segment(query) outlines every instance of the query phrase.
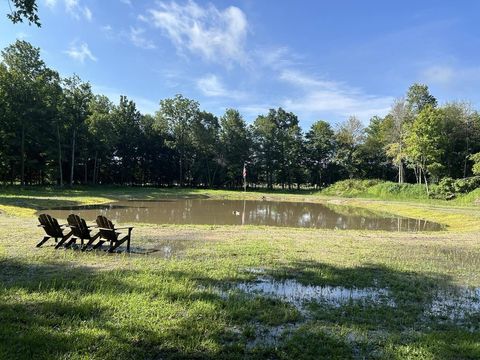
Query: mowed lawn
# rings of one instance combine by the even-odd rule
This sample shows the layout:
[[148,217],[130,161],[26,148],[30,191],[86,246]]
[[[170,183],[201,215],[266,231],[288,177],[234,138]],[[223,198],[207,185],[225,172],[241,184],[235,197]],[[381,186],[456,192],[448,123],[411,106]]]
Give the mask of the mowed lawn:
[[[407,216],[419,216],[448,225],[447,231],[427,233],[395,233],[368,231],[346,231],[242,226],[210,226],[134,224],[133,243],[135,253],[128,255],[53,249],[50,242],[38,249],[34,246],[43,236],[35,215],[35,209],[49,206],[104,202],[120,198],[156,198],[170,194],[203,193],[213,197],[234,198],[261,198],[261,193],[246,194],[222,191],[125,189],[105,188],[57,191],[53,189],[22,190],[11,188],[0,191],[0,359],[168,359],[172,358],[279,359],[480,359],[480,266],[479,215],[475,207],[451,207],[446,201],[428,204],[350,199],[334,199],[305,194],[266,194],[271,199],[320,201],[388,211]],[[325,286],[328,301],[305,296],[316,286]],[[247,291],[262,283],[273,284],[267,292],[279,290],[278,296]],[[302,293],[294,301],[286,294],[291,284]]]

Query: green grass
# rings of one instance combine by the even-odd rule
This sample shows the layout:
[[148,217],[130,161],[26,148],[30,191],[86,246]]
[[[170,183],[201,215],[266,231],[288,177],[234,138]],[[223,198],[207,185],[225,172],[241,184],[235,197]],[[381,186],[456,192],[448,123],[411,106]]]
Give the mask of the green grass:
[[[401,184],[386,181],[376,180],[360,180],[352,179],[338,182],[321,191],[320,194],[334,196],[351,197],[374,198],[385,200],[419,200],[424,201],[429,199],[424,185],[407,183]],[[432,190],[436,187],[433,184]]]
[[[352,198],[348,199],[304,193],[295,194],[269,193],[268,198],[289,201],[317,201],[335,205],[346,204],[368,209],[421,217],[448,224],[449,231],[434,233],[400,233],[321,230],[265,227],[148,225],[139,223],[134,230],[134,245],[144,249],[172,247],[172,257],[161,257],[162,252],[145,255],[131,255],[55,250],[49,246],[37,249],[33,246],[42,236],[34,215],[35,209],[55,205],[92,203],[124,198],[155,198],[174,195],[202,195],[224,198],[259,198],[263,194],[220,191],[100,187],[70,190],[5,188],[0,196],[0,359],[172,359],[176,358],[275,359],[346,359],[350,358],[413,359],[480,359],[480,318],[477,313],[456,320],[425,315],[438,290],[480,286],[480,245],[477,234],[480,222],[475,207],[451,206],[448,202],[428,203]],[[339,306],[318,302],[307,303],[302,311],[284,300],[257,295],[249,295],[231,288],[236,283],[254,281],[259,275],[249,272],[250,268],[261,268],[267,277],[278,280],[293,279],[304,285],[341,286],[347,288],[388,289],[394,304],[348,302]]]

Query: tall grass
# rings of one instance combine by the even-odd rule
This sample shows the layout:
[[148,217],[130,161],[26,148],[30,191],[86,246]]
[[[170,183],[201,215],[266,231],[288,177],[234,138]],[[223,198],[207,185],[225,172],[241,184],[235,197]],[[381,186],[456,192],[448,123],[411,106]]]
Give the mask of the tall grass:
[[332,196],[351,197],[370,197],[384,199],[406,199],[410,200],[423,199],[429,199],[424,186],[425,185],[415,184],[400,184],[392,182],[377,180],[364,180],[350,179],[348,180],[340,181],[321,191],[320,194]]

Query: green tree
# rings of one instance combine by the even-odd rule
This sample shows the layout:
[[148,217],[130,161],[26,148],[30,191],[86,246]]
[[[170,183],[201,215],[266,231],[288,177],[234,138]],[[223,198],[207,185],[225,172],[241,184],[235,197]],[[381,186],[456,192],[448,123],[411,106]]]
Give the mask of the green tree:
[[89,115],[89,104],[93,97],[90,84],[88,82],[84,82],[76,75],[63,80],[63,89],[64,97],[62,107],[63,116],[67,121],[72,142],[71,147],[70,180],[70,185],[73,186],[74,182],[75,159],[77,147],[77,137],[79,132],[86,131],[86,126],[85,122]]
[[178,155],[179,185],[183,186],[185,178],[185,174],[187,169],[187,161],[188,157],[191,153],[192,145],[192,133],[191,129],[192,125],[196,120],[199,115],[199,106],[198,102],[191,100],[180,95],[177,95],[173,98],[165,99],[160,101],[160,109],[156,114],[156,120],[160,127],[163,122],[171,135],[173,140],[170,144]]
[[253,150],[254,151],[253,156],[254,163],[253,164],[259,174],[259,179],[264,181],[269,189],[273,188],[275,170],[278,160],[276,141],[276,125],[272,116],[259,115],[254,122],[252,126]]
[[406,160],[405,143],[405,138],[408,126],[411,121],[411,113],[406,102],[403,98],[395,100],[389,113],[386,117],[384,121],[386,132],[386,143],[384,147],[387,156],[391,159],[392,163],[398,170],[397,180],[400,185],[405,182],[405,164]]
[[233,186],[241,186],[242,182],[242,173],[244,164],[249,160],[251,149],[251,137],[246,124],[244,120],[238,111],[233,109],[227,109],[225,113],[220,120],[221,128],[220,132],[221,152],[222,160],[224,164],[226,176],[226,181]]
[[27,20],[29,24],[34,24],[39,27],[41,26],[40,21],[38,14],[38,8],[36,0],[6,0],[14,6],[14,8],[10,14],[7,14],[7,17],[14,23],[23,22],[23,20]]
[[415,115],[420,113],[424,108],[428,106],[435,107],[437,106],[437,101],[435,97],[430,94],[428,86],[424,84],[414,83],[409,89],[407,93],[406,100],[407,105],[409,110]]
[[420,112],[411,125],[405,140],[406,148],[406,153],[409,160],[420,172],[418,177],[424,179],[427,192],[429,194],[428,180],[427,176],[429,173],[433,175],[437,174],[441,165],[439,161],[443,151],[441,147],[442,139],[441,129],[442,111],[429,105]]
[[110,165],[116,145],[118,141],[117,139],[116,132],[112,131],[114,128],[112,114],[114,107],[113,103],[105,95],[96,95],[89,103],[89,107],[88,116],[86,120],[86,124],[88,132],[93,140],[90,145],[90,149],[93,153],[93,161],[92,184],[97,184],[99,177],[101,168],[106,166],[106,173],[111,175],[112,171]]
[[311,184],[321,188],[324,181],[324,174],[332,162],[334,154],[335,144],[334,132],[329,123],[322,121],[316,121],[311,127],[306,136],[307,166],[310,176],[310,180]]
[[364,140],[365,134],[365,130],[362,124],[358,118],[352,115],[348,120],[341,124],[335,135],[337,146],[335,156],[335,162],[344,169],[350,179],[351,178],[358,177],[361,173],[360,164],[361,166],[361,157],[360,146]]
[[375,116],[370,119],[369,126],[365,128],[365,138],[363,142],[360,146],[362,176],[369,178],[389,178],[394,174],[392,165],[385,149],[388,144],[388,140],[390,128],[390,117],[384,118]]
[[3,62],[1,83],[2,91],[4,96],[3,101],[6,102],[6,109],[4,121],[8,121],[9,125],[6,127],[15,131],[15,136],[11,143],[13,147],[16,147],[15,143],[19,140],[20,178],[21,184],[25,185],[25,163],[33,156],[40,153],[31,148],[30,156],[27,155],[28,145],[39,144],[32,140],[38,137],[38,129],[42,130],[41,124],[38,120],[43,116],[42,112],[43,102],[42,93],[46,85],[51,84],[52,77],[56,77],[56,73],[47,68],[40,56],[40,49],[33,47],[29,42],[17,40],[16,42],[3,50],[1,54]]
[[480,175],[480,152],[474,154],[471,154],[469,157],[470,160],[474,162],[473,163],[472,171],[474,175]]
[[126,96],[121,95],[119,105],[115,106],[111,113],[112,119],[113,131],[116,141],[114,155],[120,167],[120,183],[134,183],[138,176],[138,172],[139,145],[141,141],[141,121],[142,117],[141,113],[137,110],[136,105],[132,100],[128,100]]
[[212,188],[216,182],[219,166],[220,168],[220,125],[217,117],[208,112],[201,111],[194,120],[192,126],[192,146],[194,151],[192,176],[195,182],[199,182]]

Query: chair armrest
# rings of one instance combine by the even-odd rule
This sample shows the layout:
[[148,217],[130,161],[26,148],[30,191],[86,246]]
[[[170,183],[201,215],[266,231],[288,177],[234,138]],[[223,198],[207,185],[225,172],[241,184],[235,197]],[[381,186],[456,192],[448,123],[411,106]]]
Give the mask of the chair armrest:
[[38,224],[37,227],[43,227],[44,229],[45,225],[39,224]]
[[114,232],[116,229],[105,228],[99,227],[98,228],[99,230],[110,231]]
[[131,226],[126,226],[128,227],[115,227],[115,230],[124,229],[132,229],[135,227]]

